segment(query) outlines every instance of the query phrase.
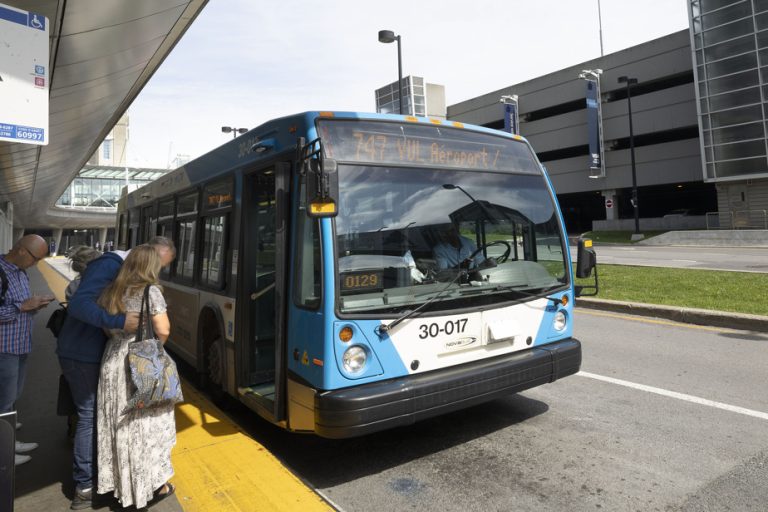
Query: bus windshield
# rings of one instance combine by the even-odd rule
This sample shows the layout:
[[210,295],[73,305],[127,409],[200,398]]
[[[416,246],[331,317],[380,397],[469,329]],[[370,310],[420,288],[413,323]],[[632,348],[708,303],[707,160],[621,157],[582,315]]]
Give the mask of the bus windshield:
[[431,300],[429,309],[433,311],[488,305],[540,296],[568,285],[565,246],[553,200],[542,174],[497,172],[444,168],[341,164],[338,168],[340,199],[335,225],[338,273],[339,307],[341,313],[403,312]]

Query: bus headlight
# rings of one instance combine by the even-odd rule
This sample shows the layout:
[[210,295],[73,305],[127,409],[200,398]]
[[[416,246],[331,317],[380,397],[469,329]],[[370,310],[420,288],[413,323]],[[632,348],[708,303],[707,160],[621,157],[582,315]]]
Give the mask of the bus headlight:
[[553,326],[556,331],[563,331],[566,327],[567,323],[567,319],[566,315],[563,311],[559,311],[555,314],[553,322]]
[[357,344],[347,349],[343,354],[342,360],[344,368],[347,372],[354,374],[362,371],[365,365],[367,358],[367,354],[365,349]]

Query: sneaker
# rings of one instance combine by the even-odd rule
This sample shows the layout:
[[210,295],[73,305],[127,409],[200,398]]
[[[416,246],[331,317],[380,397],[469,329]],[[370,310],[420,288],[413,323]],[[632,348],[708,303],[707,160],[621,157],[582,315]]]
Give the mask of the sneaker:
[[25,453],[33,450],[38,447],[38,443],[27,443],[16,441],[15,446],[15,453]]
[[18,466],[30,461],[32,456],[15,454],[15,466]]
[[90,508],[92,507],[93,488],[89,488],[84,490],[76,489],[75,491],[75,495],[70,507],[71,510],[80,510]]

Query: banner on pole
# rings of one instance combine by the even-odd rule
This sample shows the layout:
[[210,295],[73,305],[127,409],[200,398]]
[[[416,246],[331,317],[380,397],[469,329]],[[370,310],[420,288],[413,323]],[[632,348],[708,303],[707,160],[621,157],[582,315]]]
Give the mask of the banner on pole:
[[600,135],[600,122],[599,115],[600,107],[599,102],[600,100],[597,82],[593,80],[586,80],[587,89],[586,94],[587,122],[588,138],[590,158],[589,161],[589,167],[591,171],[597,170],[602,176],[602,141]]
[[518,106],[516,102],[512,102],[508,103],[504,103],[504,131],[514,134],[519,134],[518,119]]

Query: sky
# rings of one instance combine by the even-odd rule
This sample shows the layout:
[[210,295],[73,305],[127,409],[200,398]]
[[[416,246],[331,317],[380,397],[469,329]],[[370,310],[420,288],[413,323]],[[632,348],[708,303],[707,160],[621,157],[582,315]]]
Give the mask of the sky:
[[[128,110],[130,118],[130,137],[127,159],[130,166],[166,168],[178,153],[195,158],[228,141],[233,135],[220,132],[222,126],[252,128],[274,118],[308,110],[375,111],[374,90],[397,80],[397,45],[378,43],[378,30],[388,29],[401,36],[403,76],[415,75],[445,86],[446,104],[451,105],[601,56],[597,0],[390,0],[382,3],[363,0],[286,0],[282,1],[211,0]],[[599,0],[605,55],[688,28],[686,0]]]

